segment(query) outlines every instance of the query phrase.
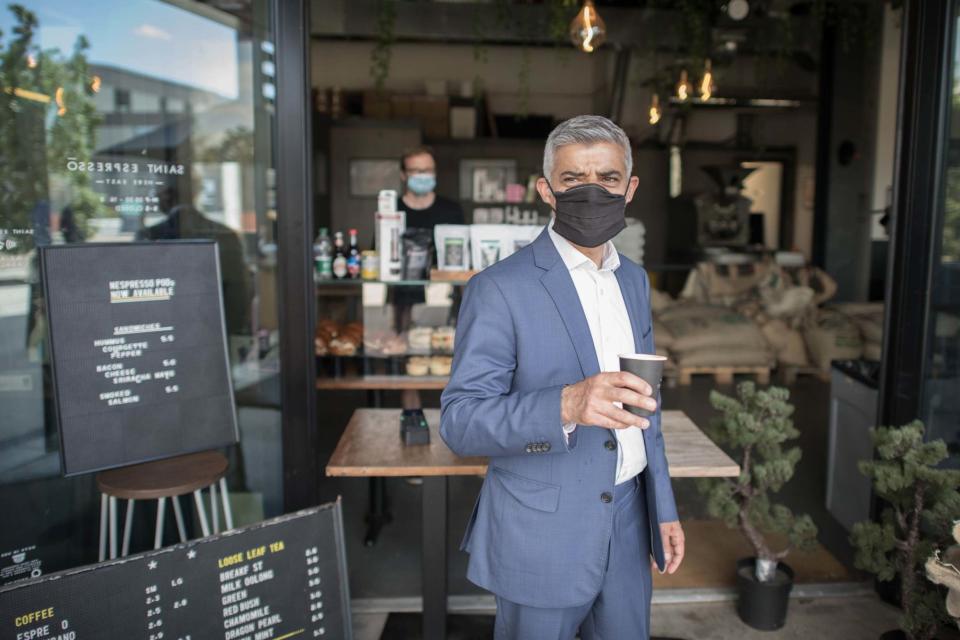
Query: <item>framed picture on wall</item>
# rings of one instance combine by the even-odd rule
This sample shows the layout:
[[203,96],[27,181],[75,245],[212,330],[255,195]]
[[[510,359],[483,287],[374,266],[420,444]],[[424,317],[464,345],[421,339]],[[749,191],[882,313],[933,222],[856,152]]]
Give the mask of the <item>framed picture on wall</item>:
[[351,159],[349,163],[349,188],[350,196],[357,197],[376,197],[381,189],[397,189],[401,186],[400,163],[398,158],[382,159]]

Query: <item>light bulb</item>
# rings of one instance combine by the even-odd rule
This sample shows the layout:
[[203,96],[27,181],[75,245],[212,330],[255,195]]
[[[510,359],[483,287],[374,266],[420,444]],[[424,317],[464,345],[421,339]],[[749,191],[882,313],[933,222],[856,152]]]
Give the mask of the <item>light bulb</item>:
[[749,14],[750,6],[747,0],[730,0],[730,2],[726,5],[725,10],[730,18],[736,21],[743,20]]
[[597,12],[593,0],[584,0],[582,9],[570,23],[570,37],[573,44],[583,52],[591,53],[605,41],[606,29],[604,22]]
[[660,120],[662,116],[662,111],[660,106],[658,94],[654,93],[652,96],[651,103],[649,110],[649,123],[653,125],[657,124]]
[[694,91],[694,87],[689,80],[687,71],[685,69],[681,71],[680,79],[676,86],[676,91],[678,99],[682,101],[685,101],[692,97]]
[[712,73],[712,64],[709,58],[705,62],[704,74],[700,84],[700,96],[703,101],[708,101],[715,92],[717,88]]

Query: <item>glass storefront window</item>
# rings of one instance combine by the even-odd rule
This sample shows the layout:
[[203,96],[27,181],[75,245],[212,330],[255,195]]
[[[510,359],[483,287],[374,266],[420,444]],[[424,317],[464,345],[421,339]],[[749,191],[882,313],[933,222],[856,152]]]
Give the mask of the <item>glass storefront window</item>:
[[212,238],[219,246],[230,356],[242,442],[230,454],[235,525],[255,521],[282,512],[282,488],[274,195],[272,191],[274,65],[269,2],[254,0],[229,13],[190,1],[29,0],[0,9],[0,485],[0,509],[5,514],[0,533],[0,583],[96,560],[99,499],[93,477],[61,478],[60,473],[41,278],[37,266],[37,248],[52,244]]
[[960,31],[957,32],[953,53],[953,74],[950,93],[949,135],[945,173],[945,197],[941,219],[942,224],[935,239],[935,254],[932,263],[930,304],[924,391],[922,402],[921,417],[926,422],[929,438],[943,438],[951,448],[955,461],[960,450],[960,351],[960,252],[960,63]]

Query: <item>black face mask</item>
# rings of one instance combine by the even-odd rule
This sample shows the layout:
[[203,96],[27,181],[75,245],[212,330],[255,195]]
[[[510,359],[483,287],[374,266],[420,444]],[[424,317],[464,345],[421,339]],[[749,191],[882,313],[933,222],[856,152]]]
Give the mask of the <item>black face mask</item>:
[[611,193],[599,185],[590,183],[576,186],[558,193],[547,183],[556,200],[554,231],[576,245],[590,248],[600,246],[617,235],[626,226],[625,218],[626,195]]

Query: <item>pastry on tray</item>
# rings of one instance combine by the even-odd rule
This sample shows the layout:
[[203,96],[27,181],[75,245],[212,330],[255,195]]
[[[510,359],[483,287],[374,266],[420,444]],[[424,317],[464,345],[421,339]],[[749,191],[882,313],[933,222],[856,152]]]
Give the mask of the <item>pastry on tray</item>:
[[401,355],[407,353],[407,344],[406,340],[403,336],[393,335],[384,340],[381,347],[381,353],[386,356],[397,355]]
[[332,340],[329,344],[329,349],[332,354],[336,356],[353,356],[357,354],[359,344],[351,340],[338,337]]
[[430,357],[415,356],[408,359],[406,365],[407,374],[411,376],[427,376],[430,370]]
[[407,334],[407,340],[410,352],[425,353],[429,352],[431,344],[431,338],[433,330],[429,327],[414,327],[409,330]]
[[448,356],[434,356],[430,358],[430,374],[436,376],[447,376],[450,374],[452,362],[452,357]]
[[314,340],[315,350],[315,355],[320,356],[324,356],[329,353],[327,343],[328,342],[318,335],[316,335]]
[[363,336],[363,342],[364,352],[368,355],[382,355],[385,342],[389,337],[389,333],[384,331],[368,331]]
[[431,348],[433,352],[446,353],[448,354],[453,352],[454,345],[455,329],[450,326],[443,326],[433,330],[431,334]]

